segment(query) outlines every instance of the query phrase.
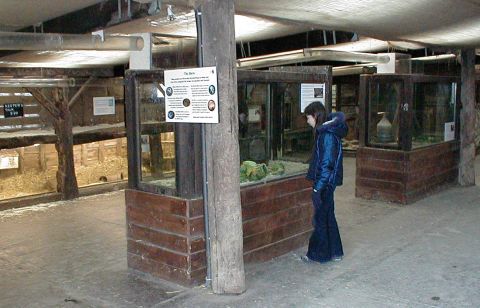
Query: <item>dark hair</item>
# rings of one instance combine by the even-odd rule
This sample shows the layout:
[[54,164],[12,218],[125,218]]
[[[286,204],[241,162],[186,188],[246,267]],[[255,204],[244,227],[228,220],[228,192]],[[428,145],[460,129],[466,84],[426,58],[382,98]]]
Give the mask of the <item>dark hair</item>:
[[[309,115],[313,117],[315,120],[315,127],[313,128],[313,132],[314,138],[316,141],[317,133],[317,128],[323,124],[326,121],[327,117],[327,112],[324,106],[321,102],[317,101],[315,101],[311,103],[304,109],[304,112],[305,116]],[[315,156],[316,144],[314,141],[313,145],[309,160],[307,161],[311,162]]]
[[308,115],[312,116],[315,120],[316,122],[314,131],[315,130],[325,122],[327,118],[327,112],[323,104],[319,101],[315,101],[311,103],[305,108],[304,112],[306,116]]

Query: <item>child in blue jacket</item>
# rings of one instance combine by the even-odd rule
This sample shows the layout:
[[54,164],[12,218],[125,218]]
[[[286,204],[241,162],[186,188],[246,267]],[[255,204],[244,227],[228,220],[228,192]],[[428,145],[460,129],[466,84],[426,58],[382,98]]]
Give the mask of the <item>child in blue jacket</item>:
[[327,115],[325,108],[321,102],[313,102],[306,107],[304,112],[306,116],[308,124],[314,129],[315,141],[309,168],[306,178],[313,182],[312,197],[314,212],[313,222],[314,230],[309,240],[308,253],[301,259],[306,262],[327,262],[331,260],[338,261],[342,259],[343,255],[343,249],[338,227],[334,211],[334,193],[336,186],[342,185],[343,177],[343,156],[341,139],[347,135],[348,128],[345,122],[345,117],[343,113],[339,112]]

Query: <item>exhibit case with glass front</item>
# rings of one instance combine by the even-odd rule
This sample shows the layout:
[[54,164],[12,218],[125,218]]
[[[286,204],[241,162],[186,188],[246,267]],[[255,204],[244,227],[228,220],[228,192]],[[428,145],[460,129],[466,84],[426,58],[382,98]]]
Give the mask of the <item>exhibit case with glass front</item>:
[[459,144],[458,139],[459,123],[459,112],[458,103],[459,99],[458,78],[454,77],[415,75],[380,74],[376,75],[362,75],[360,81],[360,146],[357,154],[356,195],[368,199],[377,199],[402,203],[410,203],[443,186],[456,181],[458,170]]
[[[204,283],[206,271],[206,258],[204,224],[204,208],[202,194],[202,167],[201,124],[165,122],[165,87],[163,70],[135,71],[126,73],[126,114],[129,172],[129,187],[126,191],[128,266],[134,269],[185,285]],[[322,101],[329,110],[331,103],[331,67],[318,67],[306,69],[281,69],[277,71],[238,71],[238,136],[240,160],[240,175],[240,183],[244,244],[244,262],[265,261],[305,245],[311,231],[311,183],[305,179],[313,144],[313,131],[308,125],[302,112],[304,107],[313,101]],[[218,101],[218,110],[222,110],[222,101]],[[206,153],[214,156],[222,153]]]

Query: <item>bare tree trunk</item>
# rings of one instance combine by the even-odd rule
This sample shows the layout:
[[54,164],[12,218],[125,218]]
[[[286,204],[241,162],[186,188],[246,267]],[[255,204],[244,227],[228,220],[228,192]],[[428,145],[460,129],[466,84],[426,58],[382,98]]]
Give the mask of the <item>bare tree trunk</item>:
[[56,147],[58,155],[57,185],[57,189],[62,195],[62,199],[68,200],[76,198],[79,194],[77,181],[75,171],[73,145],[73,136],[72,117],[68,105],[68,89],[54,89],[54,100],[59,112],[59,118],[55,119],[54,125],[57,137]]

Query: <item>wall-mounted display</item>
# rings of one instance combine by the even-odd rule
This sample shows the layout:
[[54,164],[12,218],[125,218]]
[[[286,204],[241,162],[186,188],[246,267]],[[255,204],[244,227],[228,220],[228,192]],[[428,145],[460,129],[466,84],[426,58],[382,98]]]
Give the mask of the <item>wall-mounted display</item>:
[[3,105],[3,110],[4,118],[23,117],[24,115],[24,105],[21,103],[9,103]]
[[102,115],[114,115],[115,113],[115,97],[93,97],[93,113],[95,116]]
[[165,71],[165,86],[161,87],[165,89],[165,111],[167,115],[166,122],[199,123],[218,123],[218,112],[219,108],[217,78],[216,67],[203,67],[199,68],[168,70]]
[[300,112],[303,112],[306,106],[315,101],[319,101],[323,104],[325,105],[325,83],[302,83],[300,87],[301,95],[300,93],[301,101],[300,108]]

